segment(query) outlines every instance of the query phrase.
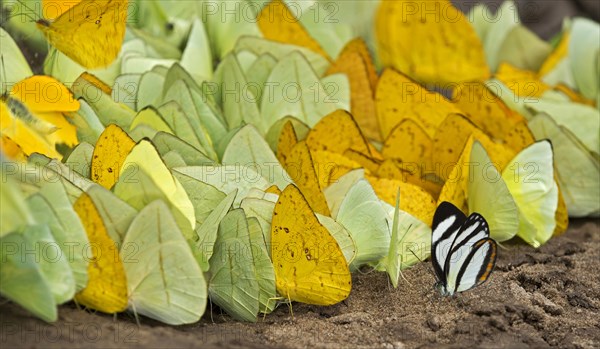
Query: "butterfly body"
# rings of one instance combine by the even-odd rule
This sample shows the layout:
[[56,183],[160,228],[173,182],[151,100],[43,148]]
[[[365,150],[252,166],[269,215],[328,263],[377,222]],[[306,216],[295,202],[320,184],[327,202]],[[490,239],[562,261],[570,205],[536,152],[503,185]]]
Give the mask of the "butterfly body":
[[490,233],[488,225],[484,217],[476,212],[467,217],[455,206],[448,202],[442,202],[436,211],[433,221],[432,244],[431,251],[433,267],[437,281],[434,287],[444,296],[450,296],[456,293],[468,290],[483,283],[488,279],[495,264],[497,248],[496,242],[489,237]]
[[[2,95],[0,98],[0,102],[5,104],[12,116],[21,120],[33,129],[39,133],[44,134],[49,134],[57,130],[56,126],[37,117],[30,111],[24,103],[17,99],[11,97],[7,95]],[[3,124],[3,128],[8,126],[4,125]]]

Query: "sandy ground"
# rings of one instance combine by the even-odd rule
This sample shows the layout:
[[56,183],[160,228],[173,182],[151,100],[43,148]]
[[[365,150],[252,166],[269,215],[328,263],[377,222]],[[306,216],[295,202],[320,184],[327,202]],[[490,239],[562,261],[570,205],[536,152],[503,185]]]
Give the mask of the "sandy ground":
[[123,347],[146,348],[186,348],[190,347],[239,348],[446,348],[478,347],[485,348],[555,347],[566,348],[600,348],[600,220],[575,220],[563,236],[556,238],[537,250],[518,242],[512,243],[500,250],[496,269],[487,283],[478,288],[451,298],[440,297],[433,288],[434,279],[429,263],[422,263],[404,272],[404,276],[410,283],[403,281],[396,290],[391,287],[386,274],[365,270],[353,276],[353,291],[346,301],[332,307],[320,307],[294,303],[292,316],[287,306],[281,306],[272,314],[255,324],[236,322],[215,308],[208,311],[198,324],[177,327],[167,326],[143,317],[139,328],[131,314],[107,315],[80,310],[72,303],[61,306],[59,322],[47,324],[32,317],[18,306],[4,300],[0,306],[0,346],[4,348],[119,348]]

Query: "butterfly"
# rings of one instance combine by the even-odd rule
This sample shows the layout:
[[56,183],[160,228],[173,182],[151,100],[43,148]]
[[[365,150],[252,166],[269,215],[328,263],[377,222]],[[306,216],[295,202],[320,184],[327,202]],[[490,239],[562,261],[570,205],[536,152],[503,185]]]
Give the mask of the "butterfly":
[[488,279],[495,264],[497,248],[496,242],[489,237],[490,233],[488,225],[484,217],[477,213],[473,213],[468,217],[454,205],[448,202],[442,202],[438,207],[434,215],[433,226],[431,252],[433,267],[437,281],[435,287],[443,296],[450,296],[458,292],[463,292],[481,284]]
[[[377,47],[381,62],[385,66],[390,66],[407,74],[414,79],[423,83],[449,83],[461,81],[484,80],[491,74],[486,62],[482,43],[474,29],[465,16],[447,0],[440,0],[428,2],[397,1],[383,1],[377,10],[375,30],[377,38]],[[437,13],[436,21],[431,19],[432,10]]]
[[88,267],[87,273],[89,278],[86,287],[75,295],[75,301],[87,307],[108,313],[115,313],[124,311],[127,307],[128,301],[126,274],[122,260],[119,256],[118,247],[110,237],[100,211],[89,194],[84,193],[75,201],[73,208],[81,220],[90,241],[96,248]]
[[125,35],[128,0],[109,0],[83,1],[67,3],[63,1],[53,3],[49,0],[45,0],[42,4],[47,7],[59,5],[61,13],[58,17],[52,20],[42,19],[37,22],[37,26],[52,45],[69,57],[86,68],[94,68],[105,67],[115,60],[120,50]]
[[143,207],[131,223],[125,235],[119,255],[122,261],[127,283],[128,308],[135,312],[168,324],[177,325],[197,322],[205,311],[208,295],[206,281],[170,207],[171,204],[159,199],[152,202]]
[[330,305],[340,302],[348,297],[352,285],[351,276],[347,262],[336,240],[318,220],[300,190],[295,185],[288,185],[281,194],[274,208],[271,229],[271,256],[275,268],[276,288],[278,293],[289,300],[318,305]]
[[[76,128],[68,120],[66,115],[78,111],[81,103],[74,99],[72,93],[60,82],[52,77],[40,75],[35,75],[26,78],[13,85],[10,92],[4,90],[0,96],[0,133],[5,137],[13,141],[26,156],[35,152],[42,153],[54,158],[61,158],[61,154],[56,151],[55,145],[59,143],[74,147],[78,142]],[[47,94],[50,89],[53,96]]]

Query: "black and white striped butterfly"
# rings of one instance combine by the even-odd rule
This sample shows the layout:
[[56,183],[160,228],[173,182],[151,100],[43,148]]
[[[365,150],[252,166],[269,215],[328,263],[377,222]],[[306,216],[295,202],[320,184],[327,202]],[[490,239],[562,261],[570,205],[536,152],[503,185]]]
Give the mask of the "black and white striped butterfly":
[[468,290],[483,283],[488,279],[495,264],[497,248],[496,242],[489,237],[489,227],[484,217],[477,213],[473,213],[468,217],[455,206],[448,202],[442,202],[438,207],[433,218],[431,256],[437,281],[435,287],[445,296]]

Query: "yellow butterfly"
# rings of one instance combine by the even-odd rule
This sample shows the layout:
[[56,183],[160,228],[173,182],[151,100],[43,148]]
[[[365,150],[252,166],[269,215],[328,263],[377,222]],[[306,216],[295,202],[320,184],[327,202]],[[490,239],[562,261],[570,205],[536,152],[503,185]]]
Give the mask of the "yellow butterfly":
[[91,179],[95,182],[110,190],[118,179],[120,174],[120,170],[127,157],[135,145],[135,142],[130,138],[128,134],[115,124],[110,124],[103,132],[97,142],[93,154],[91,164]]
[[479,80],[484,80],[490,76],[490,70],[486,63],[482,44],[473,27],[465,16],[448,0],[422,1],[416,2],[405,0],[387,0],[381,2],[377,13],[376,24],[377,42],[380,59],[384,66],[390,66],[408,75],[419,82],[432,84]]
[[338,73],[346,74],[350,83],[351,101],[351,109],[356,122],[367,138],[379,141],[381,141],[378,120],[372,115],[376,115],[374,99],[378,78],[373,62],[365,42],[361,39],[357,38],[348,43],[337,58],[327,70],[326,75],[330,75]]
[[265,38],[273,41],[305,47],[321,55],[326,58],[329,58],[327,54],[317,41],[313,38],[309,34],[299,21],[295,19],[294,15],[282,0],[273,0],[264,7],[257,17],[257,24]]
[[10,93],[0,94],[0,133],[6,143],[8,139],[19,147],[24,156],[36,152],[41,153],[53,158],[61,158],[61,154],[56,151],[55,145],[60,143],[69,146],[73,146],[78,144],[77,134],[75,126],[68,121],[66,114],[79,111],[80,103],[75,99],[70,91],[59,81],[49,76],[35,75],[20,81],[12,86]]
[[109,313],[121,312],[125,310],[128,302],[126,276],[123,264],[120,257],[118,248],[114,241],[109,237],[106,227],[99,212],[90,196],[85,193],[74,203],[74,208],[85,228],[90,242],[93,255],[88,266],[88,274],[89,280],[87,286],[75,295],[75,300],[79,303],[90,308]]
[[114,61],[120,51],[125,33],[128,0],[83,0],[78,1],[64,0],[42,0],[43,8],[48,10],[58,8],[59,15],[53,19],[42,19],[37,22],[37,26],[53,46],[81,65],[87,68],[94,68],[105,67]]
[[275,268],[276,286],[278,293],[289,300],[318,305],[331,305],[339,302],[347,298],[351,290],[352,283],[349,268],[345,258],[337,242],[324,226],[320,224],[308,203],[298,188],[292,185],[288,185],[281,194],[274,209],[271,227],[271,255]]
[[287,155],[286,162],[282,164],[292,180],[297,184],[301,191],[307,195],[311,209],[318,213],[329,216],[330,212],[326,201],[322,191],[318,170],[315,166],[314,160],[306,141],[300,141],[293,146]]
[[438,83],[448,83],[464,81],[483,80],[489,77],[490,71],[485,61],[485,56],[482,43],[469,21],[449,0],[421,1],[417,2],[401,0],[388,0],[382,1],[377,13],[376,26],[378,50],[383,66],[391,66],[420,82],[433,84]]
[[386,139],[397,125],[404,120],[409,119],[413,120],[422,128],[426,131],[429,137],[433,137],[437,129],[447,116],[454,113],[460,113],[461,111],[457,106],[440,94],[433,91],[429,91],[423,86],[406,75],[393,69],[385,69],[380,78],[376,90],[376,113],[382,137]]

